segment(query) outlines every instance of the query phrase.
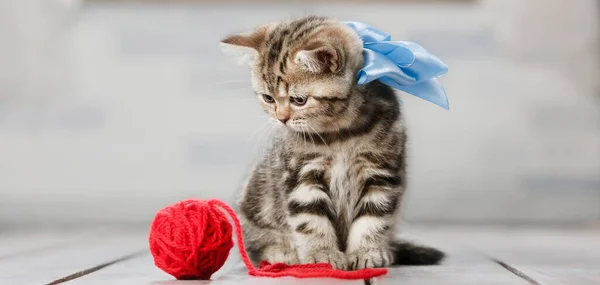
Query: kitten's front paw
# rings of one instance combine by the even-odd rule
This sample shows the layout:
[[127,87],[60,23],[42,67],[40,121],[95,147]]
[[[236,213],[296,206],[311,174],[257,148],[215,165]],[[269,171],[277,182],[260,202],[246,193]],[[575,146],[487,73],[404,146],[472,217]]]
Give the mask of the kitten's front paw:
[[364,249],[360,249],[351,253],[347,257],[349,270],[354,270],[368,268],[388,267],[392,262],[392,254],[389,250],[382,248],[368,248]]
[[347,268],[347,261],[344,253],[338,250],[332,249],[322,249],[320,250],[316,250],[309,252],[303,261],[303,263],[328,263],[334,267],[332,268],[344,270]]
[[286,247],[276,246],[270,246],[265,249],[263,253],[263,259],[272,264],[275,263],[285,263],[290,265],[293,264],[298,264],[299,260],[295,249],[290,248]]

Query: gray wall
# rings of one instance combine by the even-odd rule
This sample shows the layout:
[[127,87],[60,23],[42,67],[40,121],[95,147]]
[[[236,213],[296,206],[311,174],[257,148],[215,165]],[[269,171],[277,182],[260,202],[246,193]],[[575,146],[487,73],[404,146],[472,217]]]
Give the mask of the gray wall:
[[598,84],[597,1],[481,1],[475,5],[463,4],[410,5],[404,4],[265,4],[261,5],[109,4],[80,5],[77,1],[8,0],[0,3],[0,179],[0,225],[35,224],[124,223],[147,222],[161,206],[189,197],[225,199],[230,202],[268,135],[269,124],[253,101],[247,69],[220,54],[217,41],[229,32],[242,31],[260,23],[310,13],[326,14],[369,23],[392,33],[393,38],[417,41],[444,59],[450,66],[450,74],[442,79],[450,97],[450,112],[402,93],[404,108],[410,129],[410,186],[405,217],[413,221],[444,222],[538,222],[542,223],[600,221],[600,110]]

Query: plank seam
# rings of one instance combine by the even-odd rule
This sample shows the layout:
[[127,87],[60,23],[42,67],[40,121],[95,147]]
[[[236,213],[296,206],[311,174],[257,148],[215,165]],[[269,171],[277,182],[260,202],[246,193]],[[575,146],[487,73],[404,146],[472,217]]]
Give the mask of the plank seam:
[[59,284],[73,280],[90,274],[100,270],[111,265],[124,261],[138,257],[148,253],[145,249],[144,251],[139,251],[119,258],[99,265],[82,270],[60,278],[50,282],[45,285],[54,285]]
[[541,283],[540,283],[522,271],[500,260],[494,259],[491,260],[498,264],[505,269],[518,277],[524,280],[533,285],[541,285]]

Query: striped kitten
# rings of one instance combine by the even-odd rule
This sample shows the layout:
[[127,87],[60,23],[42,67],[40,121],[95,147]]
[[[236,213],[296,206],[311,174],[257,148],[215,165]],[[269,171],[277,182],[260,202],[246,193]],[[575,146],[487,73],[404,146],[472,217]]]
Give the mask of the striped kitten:
[[251,67],[252,85],[265,112],[280,122],[267,153],[253,171],[241,196],[238,204],[242,219],[247,248],[254,262],[316,263],[327,262],[340,269],[359,269],[369,267],[384,267],[394,264],[436,264],[443,258],[443,253],[435,249],[417,246],[395,240],[394,235],[399,206],[405,190],[406,135],[397,98],[392,88],[377,82],[360,86],[356,84],[356,74],[363,64],[362,43],[354,31],[337,21],[316,17],[308,17],[297,20],[268,24],[247,33],[229,36],[222,41],[223,47],[240,55]]

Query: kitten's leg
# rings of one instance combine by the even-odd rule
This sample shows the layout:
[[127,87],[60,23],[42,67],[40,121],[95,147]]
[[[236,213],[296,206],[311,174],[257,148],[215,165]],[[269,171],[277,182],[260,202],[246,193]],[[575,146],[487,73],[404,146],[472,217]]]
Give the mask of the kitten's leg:
[[401,175],[373,175],[366,179],[354,211],[354,217],[349,232],[346,251],[350,269],[357,269],[377,267],[386,267],[393,263],[393,256],[390,244],[390,239],[394,227],[396,210],[403,191]]
[[263,163],[257,166],[250,177],[238,202],[238,204],[242,226],[245,246],[253,263],[258,264],[262,261],[267,261],[271,263],[276,263],[281,262],[289,264],[294,264],[299,263],[295,249],[291,240],[291,233],[286,223],[286,214],[283,206],[284,200],[277,200],[278,195],[273,192],[276,187],[272,187],[272,182],[270,177],[265,174],[271,172],[268,164]]
[[290,235],[288,231],[280,229],[275,229],[268,227],[259,227],[243,218],[242,219],[242,225],[245,245],[248,253],[252,261],[257,265],[261,261],[267,261],[270,263],[277,263],[282,262],[288,264],[298,264],[299,262],[296,250],[292,244]]
[[293,237],[301,263],[330,263],[334,268],[341,269],[345,269],[347,265],[344,253],[339,250],[336,233],[333,224],[336,218],[329,195],[327,193],[327,187],[321,180],[323,173],[313,169],[309,171],[301,171],[298,186],[293,189],[289,196],[288,203],[288,222],[293,232]]

